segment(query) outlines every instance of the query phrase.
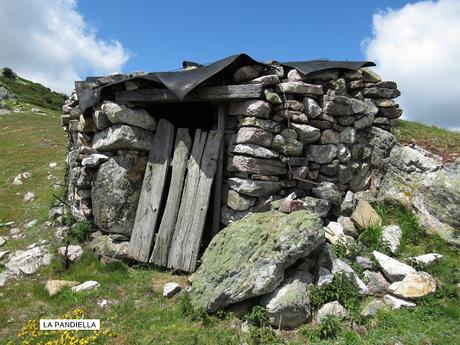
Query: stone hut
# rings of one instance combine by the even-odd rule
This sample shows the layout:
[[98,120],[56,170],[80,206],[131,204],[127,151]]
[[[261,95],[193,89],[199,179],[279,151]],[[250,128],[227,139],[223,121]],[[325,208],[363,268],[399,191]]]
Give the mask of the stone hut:
[[[334,61],[324,60],[282,63],[274,61],[262,64],[242,53],[207,65],[185,62],[181,71],[92,77],[76,83],[76,90],[63,107],[62,124],[68,134],[68,202],[76,220],[91,220],[102,231],[129,240],[129,255],[132,259],[189,272],[195,271],[201,253],[220,229],[252,212],[259,212],[269,209],[272,202],[295,193],[297,198],[310,196],[313,188],[324,182],[336,185],[341,194],[368,189],[371,175],[382,167],[391,145],[373,140],[376,132],[389,131],[402,112],[393,99],[401,95],[394,82],[384,81],[368,68],[375,64],[368,62]],[[337,213],[334,206],[322,216],[331,218]]]

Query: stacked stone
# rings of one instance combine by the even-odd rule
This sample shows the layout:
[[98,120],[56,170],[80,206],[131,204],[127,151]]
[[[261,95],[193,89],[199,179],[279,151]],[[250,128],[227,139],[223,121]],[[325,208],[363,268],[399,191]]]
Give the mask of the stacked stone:
[[388,131],[402,112],[392,99],[400,95],[394,82],[382,81],[379,76],[367,69],[353,71],[332,69],[303,76],[295,69],[285,70],[281,65],[273,65],[264,70],[259,66],[244,66],[234,73],[234,83],[263,83],[265,90],[265,100],[247,100],[230,103],[228,115],[236,118],[235,133],[228,141],[227,153],[226,184],[222,209],[222,220],[225,225],[244,216],[249,213],[263,209],[270,201],[294,192],[299,197],[310,195],[313,187],[322,182],[333,182],[344,195],[347,190],[360,191],[366,187],[372,170],[371,160],[375,148],[370,143],[373,136],[371,129],[374,125]]
[[67,161],[69,170],[68,175],[68,201],[71,206],[73,216],[79,221],[92,220],[104,231],[129,236],[131,233],[149,151],[152,143],[156,126],[156,121],[145,109],[135,109],[109,102],[105,102],[87,111],[84,115],[80,112],[76,92],[70,98],[63,107],[62,123],[68,134],[69,142]]

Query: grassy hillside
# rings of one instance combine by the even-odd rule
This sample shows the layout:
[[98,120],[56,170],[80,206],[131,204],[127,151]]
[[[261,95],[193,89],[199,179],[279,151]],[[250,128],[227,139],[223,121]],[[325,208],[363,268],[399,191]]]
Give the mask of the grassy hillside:
[[400,142],[409,144],[410,143],[415,143],[424,148],[444,158],[444,160],[452,160],[460,156],[460,132],[452,132],[436,126],[429,126],[413,122],[403,120],[399,120],[397,128],[394,129],[394,133]]
[[[307,326],[295,331],[272,331],[268,328],[251,326],[249,331],[241,331],[241,320],[224,313],[212,316],[191,309],[189,301],[179,295],[171,299],[162,298],[163,283],[174,281],[185,287],[187,277],[141,265],[130,267],[123,263],[103,264],[87,250],[80,261],[66,270],[56,253],[57,244],[52,242],[52,250],[55,255],[53,262],[36,275],[23,278],[0,289],[0,344],[46,344],[33,328],[39,318],[60,318],[67,314],[102,319],[104,333],[80,333],[86,341],[64,340],[58,344],[188,344],[363,344],[457,344],[460,331],[460,302],[457,284],[460,278],[458,265],[460,254],[435,237],[407,239],[401,255],[412,255],[433,251],[445,254],[445,260],[430,271],[443,285],[439,292],[422,300],[416,310],[391,311],[379,313],[374,319],[362,320],[367,330],[348,330],[340,323],[327,326],[338,332],[335,339],[318,339]],[[51,185],[63,182],[66,138],[59,124],[59,112],[46,109],[47,117],[31,113],[12,113],[0,116],[0,222],[13,221],[20,225],[33,219],[38,219],[37,225],[25,231],[25,238],[18,240],[10,239],[0,250],[16,250],[43,238],[53,240],[53,229],[44,225],[48,210],[54,200],[52,193],[60,193]],[[459,135],[453,133],[401,120],[397,136],[405,142],[414,141],[427,148],[454,155],[459,153]],[[81,293],[72,293],[69,289],[50,298],[43,287],[47,279],[96,280],[102,284],[98,289]],[[382,208],[379,210],[387,223],[399,223],[405,232],[419,227],[405,211]],[[20,186],[12,186],[13,177],[26,170],[33,175]],[[22,198],[26,191],[34,191],[38,199],[31,203],[23,203]],[[39,96],[29,89],[24,94],[40,103]],[[0,236],[8,235],[9,229],[0,227]],[[255,314],[249,319],[254,323],[263,316]],[[97,303],[104,299],[108,300],[108,306],[102,307]],[[49,162],[58,162],[57,168],[50,169]],[[427,146],[427,136],[439,138],[428,142],[432,147]],[[48,179],[49,174],[58,178],[55,182]],[[449,144],[445,143],[444,138],[449,138]]]
[[14,78],[10,78],[6,77],[0,73],[0,85],[2,85],[19,97],[20,101],[48,109],[60,110],[67,96],[63,94],[51,91],[51,90],[41,84],[30,81],[17,76]]

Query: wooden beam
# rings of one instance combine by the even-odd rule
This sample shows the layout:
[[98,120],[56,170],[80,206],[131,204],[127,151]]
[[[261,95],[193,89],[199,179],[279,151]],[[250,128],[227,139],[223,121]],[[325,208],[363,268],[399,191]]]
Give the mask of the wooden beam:
[[[254,98],[262,98],[263,94],[263,84],[244,84],[242,85],[210,86],[196,89],[191,92],[185,97],[184,102],[206,102],[229,101]],[[181,102],[172,92],[165,88],[163,89],[150,89],[128,90],[115,92],[115,102],[127,102],[131,103],[142,102],[155,102],[159,103],[174,102]]]
[[187,162],[191,147],[192,141],[187,128],[179,128],[176,135],[175,144],[175,148],[172,163],[172,168],[171,181],[166,204],[164,213],[161,221],[150,261],[156,265],[166,267],[168,262],[168,256],[175,227],[181,199],[185,176]]
[[166,178],[170,163],[170,157],[173,145],[174,135],[174,126],[165,119],[160,119],[150,152],[137,209],[132,233],[128,249],[128,256],[131,258],[141,262],[148,262],[153,239],[159,217],[160,208],[164,190]]
[[217,129],[221,136],[221,140],[219,154],[217,162],[217,168],[214,185],[214,195],[212,225],[212,237],[214,237],[218,232],[220,228],[221,212],[222,188],[223,167],[224,155],[224,135],[226,115],[226,104],[220,104],[218,110],[218,125]]

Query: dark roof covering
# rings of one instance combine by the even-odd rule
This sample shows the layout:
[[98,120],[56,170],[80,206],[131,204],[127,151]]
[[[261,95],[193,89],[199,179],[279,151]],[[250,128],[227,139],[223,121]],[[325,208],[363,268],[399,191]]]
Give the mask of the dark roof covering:
[[[212,83],[222,84],[239,68],[243,66],[256,64],[265,65],[253,59],[249,56],[245,54],[239,54],[230,56],[207,65],[201,65],[186,61],[184,66],[194,65],[199,67],[193,69],[169,72],[157,72],[139,75],[118,75],[104,78],[92,77],[88,77],[85,82],[76,82],[76,88],[79,99],[79,105],[82,112],[86,110],[97,103],[102,95],[123,82],[134,79],[151,83],[156,84],[160,87],[165,87],[175,94],[181,100],[185,100],[188,93],[201,84]],[[305,76],[313,72],[328,69],[337,69],[356,70],[362,67],[376,66],[374,63],[366,61],[338,61],[317,60],[313,61],[277,63],[283,66],[296,69]]]

